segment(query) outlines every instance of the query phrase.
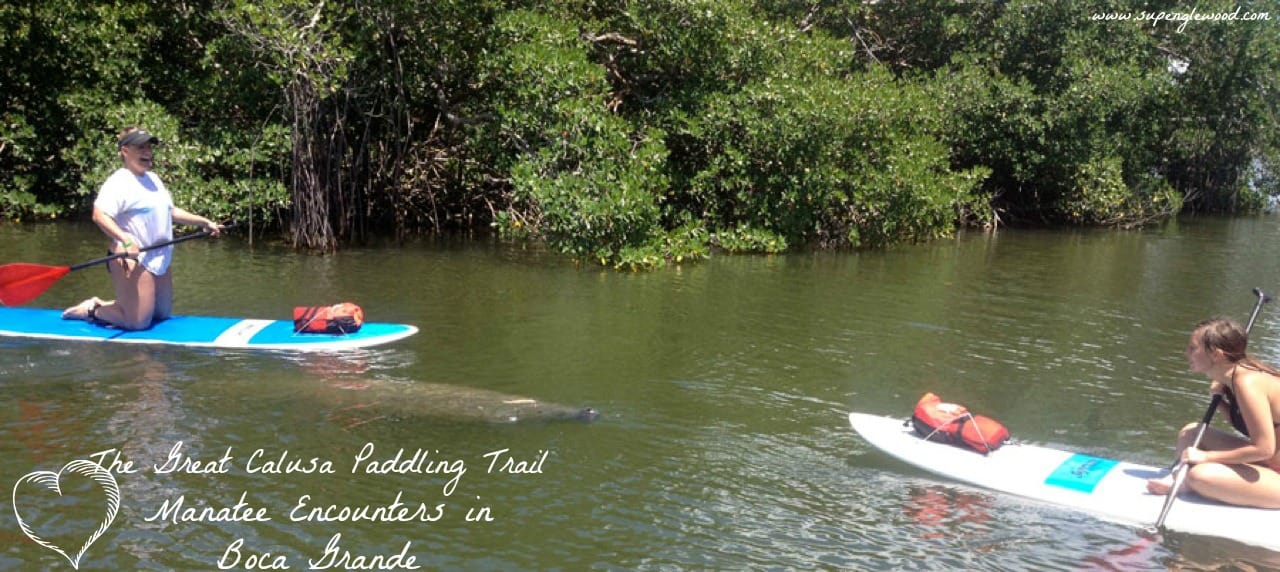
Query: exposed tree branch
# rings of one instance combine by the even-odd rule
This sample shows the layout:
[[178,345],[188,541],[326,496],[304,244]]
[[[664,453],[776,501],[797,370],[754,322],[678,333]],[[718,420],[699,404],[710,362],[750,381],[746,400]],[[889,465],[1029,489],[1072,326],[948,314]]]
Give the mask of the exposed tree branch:
[[640,43],[617,32],[608,32],[603,34],[593,35],[584,32],[582,37],[588,41],[595,43],[611,43],[623,45],[634,48]]

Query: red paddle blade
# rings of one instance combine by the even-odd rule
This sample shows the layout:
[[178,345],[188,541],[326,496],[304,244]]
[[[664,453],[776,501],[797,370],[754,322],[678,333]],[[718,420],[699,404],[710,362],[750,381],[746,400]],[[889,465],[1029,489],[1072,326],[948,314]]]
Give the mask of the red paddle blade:
[[21,305],[38,297],[58,280],[70,271],[70,267],[64,266],[51,266],[23,263],[15,263],[0,266],[0,304],[7,306]]

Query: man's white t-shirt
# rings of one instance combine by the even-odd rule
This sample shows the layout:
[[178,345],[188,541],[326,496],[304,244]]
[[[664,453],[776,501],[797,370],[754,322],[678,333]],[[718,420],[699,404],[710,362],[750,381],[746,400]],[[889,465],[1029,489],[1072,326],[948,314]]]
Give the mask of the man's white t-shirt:
[[[94,203],[94,207],[111,217],[124,230],[136,239],[140,248],[172,239],[172,213],[173,203],[170,193],[157,176],[149,172],[139,177],[123,167],[112,174],[102,186]],[[158,276],[166,274],[171,258],[172,246],[139,253],[139,260],[147,270]]]

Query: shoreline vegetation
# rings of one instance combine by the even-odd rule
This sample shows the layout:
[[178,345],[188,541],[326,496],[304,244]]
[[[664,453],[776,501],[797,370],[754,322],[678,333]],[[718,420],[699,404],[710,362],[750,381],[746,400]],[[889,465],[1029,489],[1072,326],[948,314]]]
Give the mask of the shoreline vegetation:
[[[0,220],[82,219],[115,160],[113,135],[126,125],[142,125],[163,139],[156,165],[178,202],[207,215],[284,236],[295,249],[325,253],[387,233],[398,237],[458,231],[540,242],[579,261],[623,268],[647,268],[708,257],[712,251],[780,253],[794,247],[873,248],[950,236],[961,228],[1064,225],[1133,227],[1165,220],[1181,212],[1244,213],[1263,209],[1280,190],[1280,19],[1264,2],[1201,1],[1187,17],[1131,17],[1135,14],[1181,15],[1179,2],[922,0],[914,2],[737,0],[368,1],[200,0],[176,3],[51,1],[0,6],[0,142]],[[1244,12],[1251,18],[1207,17]]]

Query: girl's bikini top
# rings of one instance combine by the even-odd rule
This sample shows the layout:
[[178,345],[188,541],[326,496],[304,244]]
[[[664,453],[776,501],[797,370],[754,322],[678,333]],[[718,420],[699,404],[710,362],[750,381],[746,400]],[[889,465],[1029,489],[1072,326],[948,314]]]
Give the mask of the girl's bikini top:
[[1228,412],[1230,423],[1237,431],[1246,436],[1249,436],[1248,428],[1236,399],[1233,394],[1229,389],[1226,394],[1226,400],[1228,404]]
[[[1249,436],[1248,428],[1236,399],[1231,391],[1227,390],[1225,397],[1228,404],[1228,414],[1231,425],[1239,432],[1245,436]],[[1280,435],[1280,422],[1276,422],[1274,426],[1278,435]]]

